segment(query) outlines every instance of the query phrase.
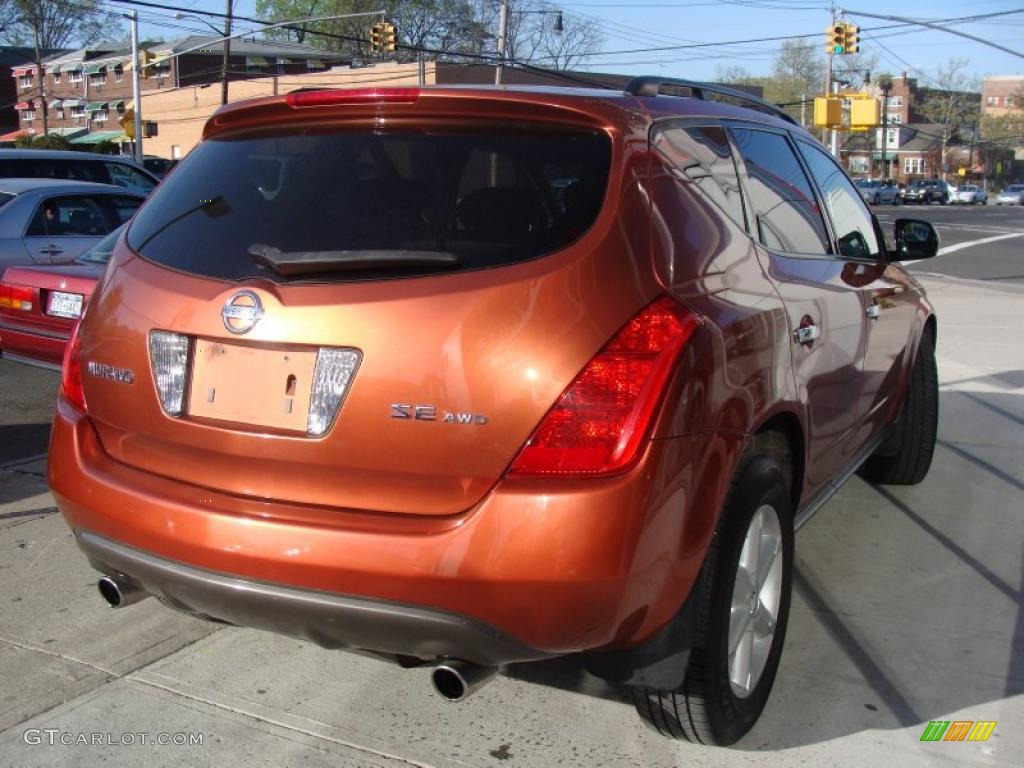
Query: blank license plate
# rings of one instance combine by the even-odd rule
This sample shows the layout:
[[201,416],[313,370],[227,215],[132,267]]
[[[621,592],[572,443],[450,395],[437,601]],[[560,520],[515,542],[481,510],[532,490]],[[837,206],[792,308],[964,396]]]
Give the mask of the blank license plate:
[[77,319],[82,315],[83,301],[83,295],[54,291],[49,293],[47,312],[48,315],[72,319]]
[[316,350],[275,350],[196,339],[189,402],[189,414],[200,417],[292,431],[305,432],[316,360]]

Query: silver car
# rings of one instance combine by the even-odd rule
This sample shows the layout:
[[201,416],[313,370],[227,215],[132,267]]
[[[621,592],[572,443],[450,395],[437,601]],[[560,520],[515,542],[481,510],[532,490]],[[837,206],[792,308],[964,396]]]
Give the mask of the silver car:
[[996,200],[997,205],[1001,205],[1005,204],[1012,205],[1024,205],[1024,184],[1012,184],[1001,191]]
[[63,150],[17,149],[0,149],[0,178],[32,178],[61,179],[108,184],[124,187],[140,194],[148,195],[160,181],[156,176],[127,157]]
[[882,204],[899,205],[901,201],[900,191],[894,183],[871,179],[860,179],[855,182],[862,196],[866,203],[877,205]]
[[73,261],[108,233],[129,219],[146,198],[140,193],[113,185],[50,179],[0,179],[0,270],[16,265],[55,264]]
[[967,184],[959,187],[953,195],[952,202],[959,204],[987,204],[987,192],[983,186]]

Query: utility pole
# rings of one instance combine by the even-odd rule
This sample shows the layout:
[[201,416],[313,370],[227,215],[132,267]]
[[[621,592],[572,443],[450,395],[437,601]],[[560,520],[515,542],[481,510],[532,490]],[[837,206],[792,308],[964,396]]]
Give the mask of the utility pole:
[[807,97],[806,93],[801,95],[801,113],[800,121],[801,127],[806,127],[806,109]]
[[[832,93],[833,65],[834,53],[830,50],[827,56],[827,66],[825,80],[824,94],[826,98]],[[832,27],[835,26],[837,17],[835,5],[832,5],[831,10]],[[829,129],[823,128],[821,140],[824,145],[826,138]]]
[[501,0],[499,19],[499,29],[497,43],[497,52],[498,60],[495,72],[495,85],[501,85],[503,80],[503,70],[507,40],[509,7],[508,9],[508,0]]
[[879,83],[882,94],[881,123],[882,121],[881,138],[881,172],[880,176],[883,180],[892,176],[887,171],[887,148],[888,122],[887,113],[889,94],[892,87],[892,82],[887,76]]
[[33,24],[35,49],[35,59],[37,75],[39,80],[39,94],[41,103],[43,127],[43,135],[48,134],[48,107],[46,99],[45,86],[45,79],[43,70],[40,43],[40,27],[43,22],[43,17],[39,16],[38,23]]
[[132,76],[133,105],[134,119],[134,158],[138,164],[142,164],[143,160],[142,129],[141,100],[141,88],[140,84],[141,66],[139,51],[138,28],[138,16],[136,10],[130,10],[127,15],[131,21],[131,44],[133,61]]
[[232,23],[232,14],[233,0],[226,0],[226,14],[223,47],[222,74],[222,81],[221,104],[224,105],[228,103],[229,95],[229,71],[230,43]]

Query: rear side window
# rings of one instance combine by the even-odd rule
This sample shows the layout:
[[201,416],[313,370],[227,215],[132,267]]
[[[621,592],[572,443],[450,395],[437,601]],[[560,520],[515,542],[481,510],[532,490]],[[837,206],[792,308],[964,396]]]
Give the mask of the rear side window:
[[694,184],[741,228],[746,227],[737,171],[725,131],[722,127],[708,126],[703,127],[670,125],[657,129],[652,139],[654,145],[681,174],[685,180]]
[[64,179],[104,183],[110,183],[102,165],[88,160],[16,158],[0,160],[0,177],[11,178],[43,178]]
[[755,232],[763,245],[777,251],[808,254],[825,254],[829,252],[828,239],[823,220],[810,183],[785,137],[771,132],[742,128],[732,128],[734,137],[746,169],[745,183],[754,220]]
[[98,236],[106,234],[111,230],[101,204],[97,199],[91,196],[69,196],[46,199],[39,205],[25,236]]
[[[591,226],[600,210],[607,184],[611,151],[610,139],[602,133],[569,131],[474,131],[437,129],[377,132],[357,130],[216,139],[202,142],[163,183],[131,225],[128,244],[145,258],[182,271],[229,280],[262,277],[281,282],[379,279],[501,266],[541,256],[571,244]],[[280,259],[288,261],[294,269],[282,269]]]
[[106,170],[110,178],[110,183],[120,186],[134,188],[147,192],[155,187],[156,183],[149,177],[128,165],[116,162],[105,162]]

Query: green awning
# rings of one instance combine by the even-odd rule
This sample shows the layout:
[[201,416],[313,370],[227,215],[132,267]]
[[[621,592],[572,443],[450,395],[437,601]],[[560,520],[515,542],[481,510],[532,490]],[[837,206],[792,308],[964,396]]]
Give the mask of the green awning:
[[103,131],[99,132],[93,132],[71,139],[70,143],[75,144],[93,144],[105,141],[117,141],[123,134],[119,131]]
[[50,109],[54,109],[63,108],[63,101],[60,99],[55,99],[50,101],[48,105]]
[[103,110],[107,108],[107,102],[90,102],[87,107],[87,111],[92,112],[99,111]]
[[51,135],[57,135],[67,137],[69,139],[84,133],[87,129],[83,127],[65,127],[61,128],[54,128],[47,132]]
[[125,100],[120,100],[118,101],[113,101],[109,103],[109,107],[113,109],[119,109],[123,108],[125,104]]
[[65,99],[62,103],[63,108],[79,107],[84,106],[85,102],[81,100],[75,99]]
[[261,56],[246,56],[246,66],[268,66],[269,64],[268,60]]
[[106,71],[106,65],[102,64],[91,64],[84,67],[83,73],[87,75],[98,74]]
[[51,74],[56,75],[60,74],[62,70],[62,65],[58,64],[51,67],[53,68],[47,67],[47,68]]

